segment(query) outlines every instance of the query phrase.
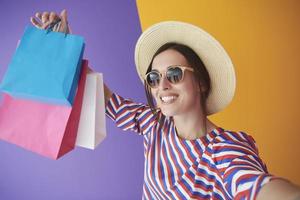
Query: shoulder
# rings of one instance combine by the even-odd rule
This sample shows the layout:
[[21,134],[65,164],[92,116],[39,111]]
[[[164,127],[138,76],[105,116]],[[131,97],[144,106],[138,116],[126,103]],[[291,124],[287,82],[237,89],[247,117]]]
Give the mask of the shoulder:
[[258,151],[256,143],[252,136],[244,132],[240,131],[234,131],[224,130],[223,132],[218,135],[212,140],[210,145],[212,149],[213,157],[218,158],[226,158],[226,159],[245,156],[258,156]]
[[241,141],[239,142],[248,141],[250,139],[254,139],[250,135],[242,131],[235,131],[222,129],[224,130],[219,134],[216,136],[215,141],[219,142],[228,141]]
[[256,143],[253,137],[250,135],[244,132],[240,131],[235,131],[225,130],[218,135],[217,135],[213,141],[213,144],[224,144],[228,143],[229,144],[244,145],[248,146],[252,148],[256,148]]

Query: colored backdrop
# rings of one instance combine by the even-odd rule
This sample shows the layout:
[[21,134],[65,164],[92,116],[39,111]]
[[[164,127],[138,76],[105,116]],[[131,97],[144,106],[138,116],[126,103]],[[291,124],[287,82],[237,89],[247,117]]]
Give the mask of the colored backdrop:
[[[25,27],[29,22],[29,18],[37,11],[54,11],[59,12],[64,8],[68,9],[70,23],[73,33],[84,36],[86,41],[86,49],[84,57],[88,59],[92,68],[96,71],[104,73],[104,80],[113,91],[137,101],[145,102],[145,98],[140,80],[136,75],[133,56],[135,43],[142,30],[157,22],[164,20],[180,20],[193,23],[200,26],[209,32],[221,42],[230,55],[236,68],[237,78],[237,92],[232,104],[222,112],[211,117],[214,122],[227,129],[242,130],[254,136],[258,144],[261,156],[267,164],[270,172],[287,178],[300,185],[299,132],[300,126],[297,122],[300,109],[298,104],[300,93],[298,87],[300,40],[299,16],[300,4],[295,0],[238,1],[240,0],[222,1],[194,0],[186,1],[130,0],[121,1],[115,0],[87,1],[63,0],[59,1],[11,0],[0,0],[0,75],[1,79]],[[108,118],[107,123],[108,134],[105,141],[94,151],[78,148],[57,161],[50,160],[22,149],[14,145],[0,141],[0,199],[8,200],[65,199],[79,200],[86,199],[141,199],[143,178],[143,142],[141,137],[129,132],[121,132]]]
[[[121,132],[108,118],[107,123],[107,137],[95,151],[78,148],[56,161],[45,158],[0,140],[0,200],[80,200],[141,199],[143,178],[143,138],[131,132]],[[0,0],[0,70],[1,78],[15,50],[18,41],[22,36],[25,26],[30,24],[29,18],[38,11],[52,11],[59,12],[66,7],[69,15],[69,22],[73,33],[83,36],[86,42],[84,58],[88,59],[92,69],[104,73],[104,81],[109,85],[111,89],[123,95],[140,101],[144,100],[143,89],[139,79],[135,73],[133,54],[135,43],[141,32],[140,24],[135,1],[130,0],[120,1],[116,0],[86,1],[62,0],[57,1],[47,0],[40,1],[32,0]]]
[[221,42],[231,57],[235,66],[237,78],[237,88],[235,97],[231,105],[222,112],[211,117],[213,121],[227,129],[245,131],[254,137],[257,142],[261,156],[266,163],[270,172],[276,175],[285,177],[300,185],[300,127],[299,118],[300,108],[299,104],[300,100],[299,79],[300,70],[299,66],[300,38],[300,2],[296,0],[267,0],[263,1],[257,0],[251,1],[227,0],[213,1],[203,0],[175,1],[167,0],[163,1],[153,0],[149,1],[139,0],[137,2],[140,19],[143,30],[152,24],[164,20],[180,20],[196,24],[210,33]]

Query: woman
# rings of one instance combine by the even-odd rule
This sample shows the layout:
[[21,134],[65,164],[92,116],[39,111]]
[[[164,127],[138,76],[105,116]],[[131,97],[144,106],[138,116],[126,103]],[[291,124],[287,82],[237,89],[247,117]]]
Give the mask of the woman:
[[[106,86],[105,91],[107,114],[123,130],[132,130],[144,136],[145,165],[143,195],[143,199],[295,199],[300,198],[300,192],[298,188],[287,181],[268,174],[266,167],[260,158],[253,138],[245,133],[225,130],[219,127],[208,120],[207,116],[223,109],[230,103],[235,91],[235,76],[233,66],[229,57],[221,45],[211,36],[201,29],[192,25],[180,22],[162,22],[151,27],[142,34],[137,43],[135,53],[135,61],[138,73],[145,86],[148,101],[148,105],[138,104],[113,93]],[[65,10],[59,15],[47,12],[35,14],[41,21],[31,17],[32,23],[39,28],[47,28],[60,18],[61,22],[52,28],[57,31],[68,30],[67,18]]]

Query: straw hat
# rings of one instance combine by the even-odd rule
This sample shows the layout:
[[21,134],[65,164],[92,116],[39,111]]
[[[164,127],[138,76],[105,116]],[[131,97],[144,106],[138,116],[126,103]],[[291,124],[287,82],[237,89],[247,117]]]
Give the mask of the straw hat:
[[236,85],[236,81],[234,69],[231,59],[219,42],[209,34],[200,28],[191,24],[175,21],[166,21],[153,25],[144,31],[138,40],[135,49],[135,60],[136,68],[142,82],[144,82],[144,76],[155,52],[163,45],[170,42],[174,42],[188,46],[196,52],[203,62],[209,74],[211,81],[211,90],[206,103],[207,114],[210,115],[218,112],[225,108],[231,101],[234,95]]

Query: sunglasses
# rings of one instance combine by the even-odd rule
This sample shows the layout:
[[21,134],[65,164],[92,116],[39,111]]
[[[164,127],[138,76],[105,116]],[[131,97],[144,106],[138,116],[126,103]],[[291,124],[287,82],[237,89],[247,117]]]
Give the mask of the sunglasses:
[[[177,66],[169,66],[165,72],[165,74],[164,74],[168,81],[173,84],[176,84],[182,81],[183,79],[185,70],[187,70],[192,72],[194,71],[192,68],[183,66],[175,65]],[[152,88],[157,88],[159,85],[160,81],[162,77],[162,73],[161,73],[157,70],[153,70],[151,71],[145,75],[145,80],[148,86]]]

